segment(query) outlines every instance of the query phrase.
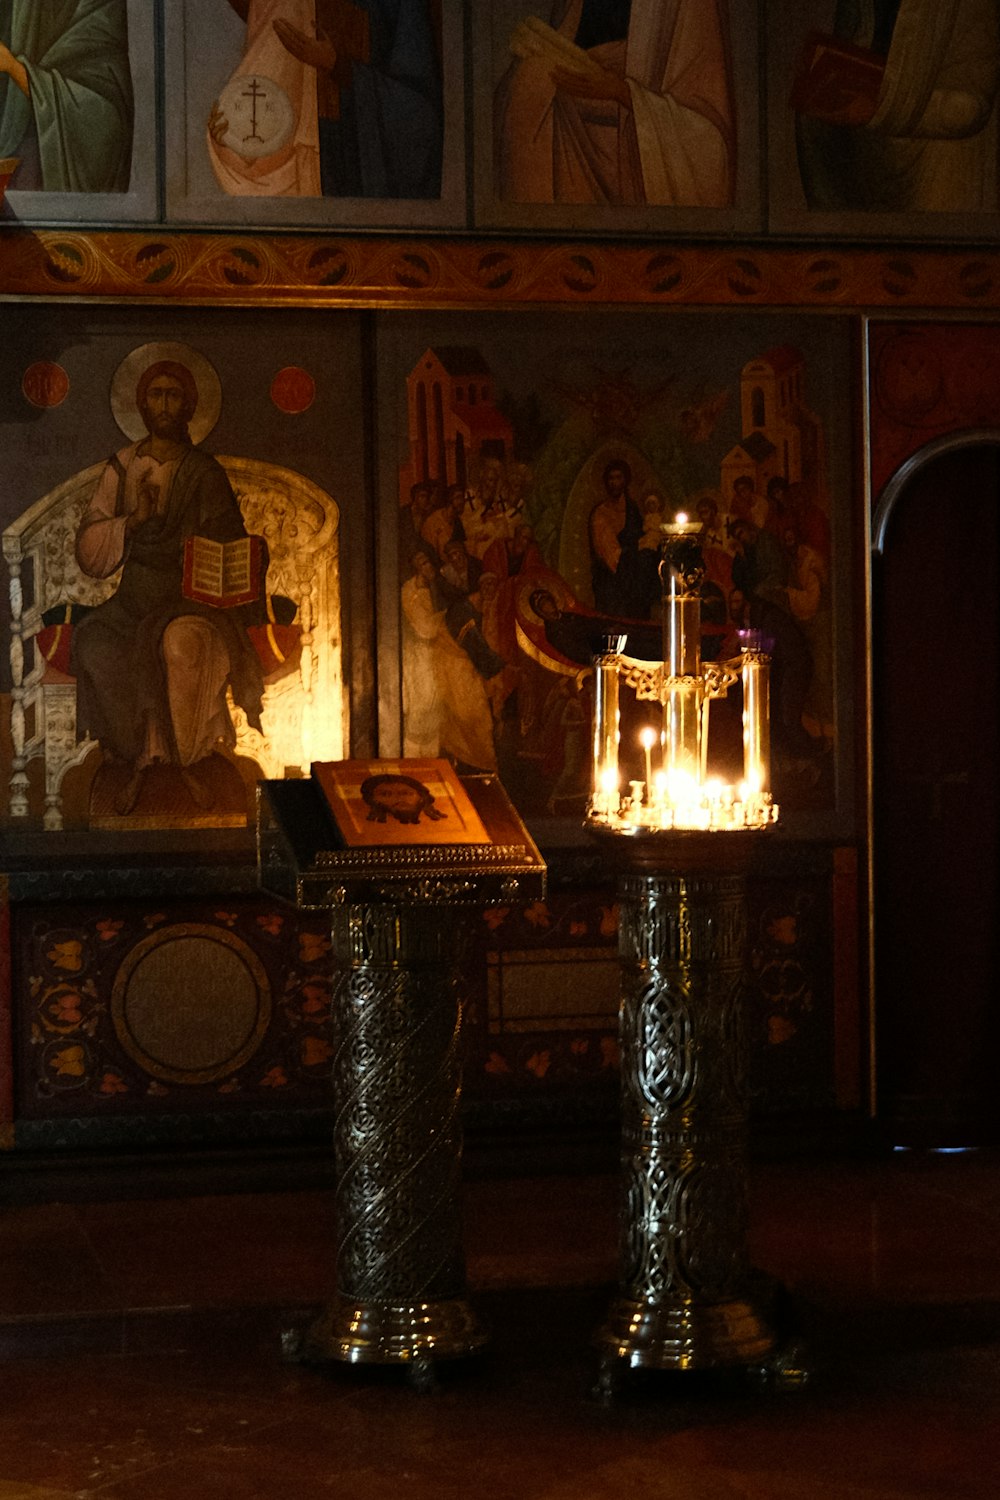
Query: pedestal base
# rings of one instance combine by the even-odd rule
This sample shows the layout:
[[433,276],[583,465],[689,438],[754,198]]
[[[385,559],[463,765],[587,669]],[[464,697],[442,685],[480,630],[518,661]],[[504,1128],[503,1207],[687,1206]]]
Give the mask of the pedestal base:
[[489,1335],[465,1297],[409,1304],[359,1302],[339,1296],[334,1298],[312,1325],[286,1347],[290,1356],[308,1364],[332,1361],[354,1364],[413,1364],[458,1358],[473,1354],[486,1344]]
[[740,1298],[712,1304],[685,1298],[674,1303],[652,1303],[621,1296],[614,1301],[596,1339],[604,1363],[615,1359],[634,1369],[688,1370],[758,1365],[767,1360],[777,1346],[777,1338],[767,1318],[748,1300]]

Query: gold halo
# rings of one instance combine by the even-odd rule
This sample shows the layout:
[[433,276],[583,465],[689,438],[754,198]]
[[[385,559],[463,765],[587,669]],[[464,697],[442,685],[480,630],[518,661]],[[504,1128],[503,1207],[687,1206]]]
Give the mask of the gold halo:
[[221,382],[215,369],[206,357],[187,344],[170,341],[154,341],[133,349],[122,361],[114,373],[111,385],[111,409],[119,428],[132,441],[138,441],[147,435],[147,429],[136,403],[136,390],[139,380],[148,368],[163,359],[182,364],[190,371],[198,389],[198,406],[189,424],[189,433],[192,443],[200,443],[212,430],[220,417],[222,401]]

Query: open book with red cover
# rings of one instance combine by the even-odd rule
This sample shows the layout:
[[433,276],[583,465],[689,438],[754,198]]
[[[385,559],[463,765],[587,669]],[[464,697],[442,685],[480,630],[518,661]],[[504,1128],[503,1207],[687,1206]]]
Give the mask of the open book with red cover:
[[807,35],[798,61],[789,102],[797,113],[839,124],[860,125],[871,119],[877,107],[886,65],[886,57],[814,30]]
[[203,536],[185,538],[182,589],[183,597],[219,608],[230,608],[255,601],[260,597],[263,556],[263,539],[252,534],[223,543]]

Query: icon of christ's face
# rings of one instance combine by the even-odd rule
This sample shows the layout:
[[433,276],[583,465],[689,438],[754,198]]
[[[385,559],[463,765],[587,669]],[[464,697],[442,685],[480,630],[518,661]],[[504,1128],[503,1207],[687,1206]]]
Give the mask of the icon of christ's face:
[[142,415],[148,429],[153,436],[179,439],[183,438],[186,428],[186,400],[184,391],[179,382],[166,375],[159,375],[152,380],[147,387],[142,411]]
[[394,816],[402,814],[410,816],[418,815],[425,800],[423,794],[415,788],[401,782],[391,781],[382,784],[373,791],[372,799],[375,803],[384,807]]

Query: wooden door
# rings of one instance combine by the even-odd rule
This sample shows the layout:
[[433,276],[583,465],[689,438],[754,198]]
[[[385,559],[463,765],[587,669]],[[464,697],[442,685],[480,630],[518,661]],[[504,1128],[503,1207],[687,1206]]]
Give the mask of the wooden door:
[[875,1003],[878,1116],[893,1143],[942,1147],[980,1144],[1000,1139],[1000,1037],[996,925],[998,920],[998,630],[997,575],[1000,448],[981,445],[940,455],[920,468],[892,507],[874,574]]

